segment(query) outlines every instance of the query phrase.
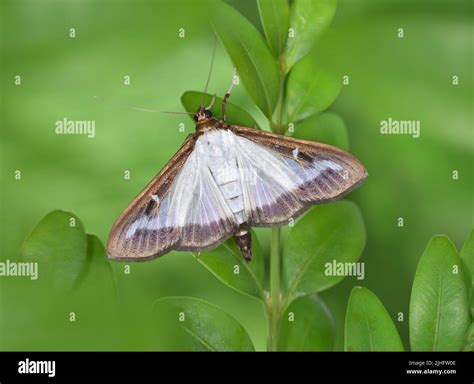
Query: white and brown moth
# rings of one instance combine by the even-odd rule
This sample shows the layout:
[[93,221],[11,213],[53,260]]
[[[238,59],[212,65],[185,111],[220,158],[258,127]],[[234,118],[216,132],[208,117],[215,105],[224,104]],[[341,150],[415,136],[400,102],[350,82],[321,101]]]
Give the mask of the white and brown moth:
[[195,133],[189,135],[181,147],[159,173],[131,203],[114,224],[108,240],[107,250],[110,259],[124,261],[141,261],[156,258],[172,250],[189,251],[202,251],[215,247],[233,236],[245,260],[250,261],[252,257],[250,227],[272,227],[286,224],[315,204],[325,203],[341,198],[362,183],[367,176],[366,168],[352,155],[341,149],[320,143],[288,137],[253,128],[233,125],[226,121],[226,104],[230,94],[230,89],[222,104],[222,119],[214,118],[210,110],[211,106],[201,106],[194,115],[196,126]]

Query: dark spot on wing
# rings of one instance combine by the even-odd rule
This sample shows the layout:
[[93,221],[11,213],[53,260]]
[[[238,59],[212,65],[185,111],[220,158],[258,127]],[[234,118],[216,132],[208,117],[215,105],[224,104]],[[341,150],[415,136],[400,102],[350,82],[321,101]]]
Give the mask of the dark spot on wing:
[[304,162],[311,163],[313,161],[313,157],[312,157],[305,153],[300,150],[297,155],[298,160],[300,160]]
[[150,214],[155,207],[157,203],[156,202],[154,199],[151,199],[148,203],[145,209],[145,214],[146,216],[150,216]]
[[[293,151],[298,148],[297,147],[291,148],[293,147],[278,145],[280,144],[275,143],[274,145],[273,143],[273,149],[282,155],[287,157],[290,158],[294,159],[295,156]],[[304,152],[300,149],[298,149],[297,155],[297,159],[298,161],[310,164],[312,163],[316,156],[311,156]]]

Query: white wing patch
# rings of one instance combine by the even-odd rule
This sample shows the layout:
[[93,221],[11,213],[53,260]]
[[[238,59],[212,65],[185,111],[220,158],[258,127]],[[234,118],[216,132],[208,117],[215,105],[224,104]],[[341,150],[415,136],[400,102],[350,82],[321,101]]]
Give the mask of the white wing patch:
[[337,190],[340,185],[340,177],[343,167],[333,160],[315,157],[308,163],[299,162],[300,149],[296,147],[292,150],[288,157],[257,143],[240,136],[236,136],[235,154],[245,180],[245,175],[254,174],[255,178],[242,182],[247,220],[251,225],[269,225],[282,224],[304,208],[307,203],[323,199]]
[[[185,228],[190,226],[199,227],[222,226],[225,221],[224,227],[232,227],[233,213],[227,204],[214,179],[210,170],[200,152],[195,150],[189,157],[176,178],[166,198],[161,201],[160,208],[156,215],[150,216],[143,215],[135,220],[130,226],[126,234],[126,238],[130,238],[139,230],[157,231],[164,228],[180,228],[183,243],[197,241],[198,231],[195,227],[192,234],[186,234]],[[159,201],[156,195],[152,195],[152,200]]]
[[[167,225],[166,221],[168,216],[168,207],[170,199],[169,195],[167,195],[166,198],[161,201],[160,209],[157,215],[149,217],[145,215],[141,216],[132,223],[126,233],[125,237],[128,239],[133,236],[137,232],[135,231],[143,229],[150,230],[157,230],[161,228],[165,228]],[[157,201],[153,196],[157,196],[152,194],[152,199]]]
[[212,130],[199,137],[192,152],[176,177],[166,197],[150,196],[160,206],[154,215],[148,216],[143,214],[132,223],[126,233],[126,238],[130,238],[139,230],[157,231],[167,228],[178,228],[180,232],[178,237],[181,248],[190,247],[203,241],[202,237],[209,236],[214,240],[233,233],[239,224],[246,222],[252,225],[274,224],[286,221],[303,208],[307,201],[314,200],[318,191],[323,195],[328,189],[335,188],[338,181],[337,176],[343,169],[340,164],[329,159],[315,158],[309,164],[303,165],[299,160],[300,150],[296,146],[288,157],[245,138],[237,135],[228,130]]
[[297,160],[299,152],[299,150],[300,149],[296,148],[292,150],[292,154],[294,159]]

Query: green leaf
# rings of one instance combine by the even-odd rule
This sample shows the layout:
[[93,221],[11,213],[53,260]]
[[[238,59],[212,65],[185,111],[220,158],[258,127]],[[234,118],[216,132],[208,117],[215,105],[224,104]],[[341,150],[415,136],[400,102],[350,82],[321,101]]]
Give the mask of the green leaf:
[[[247,333],[240,323],[227,313],[218,307],[211,304],[205,301],[191,297],[166,297],[156,301],[153,310],[153,315],[161,321],[166,320],[170,326],[174,326],[177,332],[182,331],[177,336],[182,344],[184,344],[177,347],[182,350],[217,351],[253,351],[254,347]],[[173,337],[177,334],[173,333]]]
[[295,300],[283,313],[280,322],[280,333],[278,350],[285,351],[332,351],[334,346],[335,336],[335,323],[332,315],[329,309],[320,297],[313,294]]
[[212,21],[212,25],[217,35],[237,68],[240,78],[247,92],[255,103],[267,117],[271,117],[277,103],[279,95],[279,81],[280,77],[277,64],[259,32],[247,19],[234,9],[226,4],[220,3],[213,8]]
[[[295,0],[291,8],[290,23],[290,33],[287,40],[285,52],[285,62],[286,72],[290,71],[291,67],[311,50],[317,39],[330,23],[335,13],[337,0]],[[291,37],[292,31],[294,35]]]
[[469,236],[466,240],[460,253],[461,258],[465,264],[466,267],[472,279],[474,279],[474,230],[471,230],[471,232]]
[[471,280],[474,287],[474,230],[472,230],[469,236],[466,240],[460,253],[461,258],[463,261]]
[[349,298],[345,322],[345,338],[344,342],[346,351],[403,351],[404,349],[396,328],[390,316],[382,303],[375,294],[368,289],[363,287],[354,287]]
[[[246,111],[234,104],[227,102],[227,121],[233,124],[251,127],[256,127],[257,125],[252,116]],[[187,112],[196,112],[203,102],[203,92],[191,91],[187,91],[181,96],[181,101]],[[216,119],[222,117],[222,98],[216,97],[214,105],[212,106],[211,111]],[[204,101],[205,106],[209,105],[212,99],[212,95],[206,94]]]
[[409,319],[411,347],[413,351],[433,351],[460,350],[463,344],[464,336],[470,323],[468,300],[469,296],[464,274],[462,263],[454,246],[447,236],[436,236],[431,239],[420,260],[416,272],[411,294]]
[[295,65],[288,78],[287,87],[287,101],[288,121],[293,123],[307,118],[312,115],[318,114],[328,108],[334,102],[338,95],[342,86],[340,79],[333,71],[327,69],[317,61],[314,55],[310,55]]
[[[316,206],[298,221],[289,233],[282,250],[282,262],[283,266],[282,279],[287,291],[287,296],[289,301],[300,296],[325,290],[340,282],[344,277],[338,269],[342,266],[355,267],[355,263],[360,257],[364,248],[366,236],[363,219],[359,209],[355,204],[349,201],[340,201],[331,204]],[[336,267],[335,271],[331,270]]]
[[94,292],[94,299],[97,299],[105,301],[116,300],[118,287],[115,278],[112,267],[108,258],[104,247],[100,240],[94,235],[87,234],[87,256],[84,268],[78,281],[81,293],[92,289]]
[[474,317],[474,230],[472,230],[469,236],[466,240],[460,253],[460,255],[465,267],[465,271],[467,272],[468,284],[470,288],[470,303],[471,317]]
[[463,351],[468,351],[473,352],[474,350],[474,323],[471,323],[465,337],[465,343],[463,349]]
[[288,0],[257,0],[258,7],[261,21],[267,42],[275,57],[278,58],[285,46],[288,34],[289,16],[289,9]]
[[50,213],[40,221],[23,243],[20,254],[21,260],[29,262],[38,262],[38,279],[42,282],[50,284],[56,289],[67,290],[72,288],[78,281],[82,273],[85,266],[87,255],[87,241],[83,226],[79,219],[72,213],[59,210]]
[[236,290],[260,299],[263,301],[264,297],[264,262],[262,250],[255,232],[252,231],[252,262],[246,263],[233,238],[216,248],[201,254],[196,259],[220,280],[227,285]]
[[335,146],[345,150],[349,150],[349,141],[346,126],[342,118],[335,114],[327,112],[320,115],[311,117],[296,125],[295,130],[292,137],[310,140]]

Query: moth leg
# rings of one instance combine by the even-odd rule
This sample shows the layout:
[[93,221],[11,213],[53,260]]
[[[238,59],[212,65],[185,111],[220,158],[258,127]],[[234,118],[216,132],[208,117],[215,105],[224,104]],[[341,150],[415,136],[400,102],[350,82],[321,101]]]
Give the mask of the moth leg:
[[232,81],[228,91],[227,92],[224,97],[222,103],[222,119],[225,123],[226,119],[226,114],[227,106],[227,102],[230,96],[235,84],[235,80],[237,76],[237,69],[234,65],[233,72]]

